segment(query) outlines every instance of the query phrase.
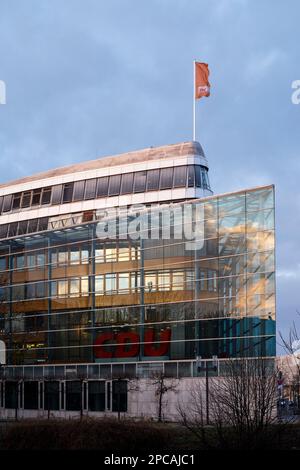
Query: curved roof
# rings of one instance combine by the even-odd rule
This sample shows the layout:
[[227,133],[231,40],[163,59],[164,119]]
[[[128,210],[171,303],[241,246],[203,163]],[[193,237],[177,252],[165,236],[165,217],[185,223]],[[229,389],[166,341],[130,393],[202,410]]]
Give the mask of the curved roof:
[[152,147],[140,150],[120,154],[112,156],[103,157],[98,159],[83,162],[61,167],[11,181],[7,183],[0,184],[0,187],[5,187],[53,177],[62,175],[107,167],[140,162],[168,157],[176,157],[192,155],[198,155],[205,158],[205,155],[199,142],[185,142],[181,143],[168,145],[157,147]]

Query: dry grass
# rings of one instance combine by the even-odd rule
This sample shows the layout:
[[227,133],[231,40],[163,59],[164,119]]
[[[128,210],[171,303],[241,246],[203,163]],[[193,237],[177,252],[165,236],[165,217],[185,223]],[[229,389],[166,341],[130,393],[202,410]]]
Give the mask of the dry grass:
[[138,451],[152,449],[161,449],[166,448],[171,437],[169,429],[158,425],[154,423],[138,422],[127,420],[118,421],[113,419],[104,419],[100,420],[92,419],[85,419],[81,421],[54,421],[30,420],[9,425],[2,438],[1,448],[8,450],[60,450],[64,449],[73,450],[90,450],[113,451]]

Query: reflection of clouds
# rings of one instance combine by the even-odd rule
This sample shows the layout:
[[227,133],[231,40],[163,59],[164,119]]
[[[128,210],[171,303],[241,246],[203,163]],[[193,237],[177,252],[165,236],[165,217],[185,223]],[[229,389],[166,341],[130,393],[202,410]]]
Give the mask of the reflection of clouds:
[[275,287],[273,278],[269,279],[262,275],[259,279],[255,279],[255,277],[248,278],[246,290],[245,285],[240,286],[233,286],[232,298],[222,300],[223,306],[229,313],[229,315],[235,315],[239,311],[242,316],[247,312],[247,316],[265,316],[271,314],[273,319],[275,308],[275,298],[274,293]]
[[253,281],[253,279],[249,278],[248,281],[247,290],[247,294],[248,296],[252,296],[256,294],[266,294],[270,292],[270,287],[273,293],[274,291],[274,284],[273,280],[262,277],[261,279]]
[[272,311],[275,307],[275,296],[273,295],[267,297],[263,295],[258,294],[251,297],[249,295],[247,298],[247,308],[249,313],[252,313],[248,310],[255,309],[257,313],[257,310],[268,310]]
[[273,231],[270,231],[266,232],[257,232],[252,234],[247,237],[247,244],[248,250],[256,249],[265,250],[272,250],[274,247],[274,235]]
[[223,221],[221,219],[220,224],[219,231],[220,235],[231,234],[238,234],[245,233],[245,223],[236,225],[233,223],[230,225],[222,225]]

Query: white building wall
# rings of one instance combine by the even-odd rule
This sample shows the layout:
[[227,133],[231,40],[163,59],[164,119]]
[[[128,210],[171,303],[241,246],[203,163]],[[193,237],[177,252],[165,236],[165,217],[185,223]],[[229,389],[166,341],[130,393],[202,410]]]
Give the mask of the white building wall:
[[[140,379],[128,383],[128,413],[121,413],[121,417],[126,418],[126,417],[150,420],[157,420],[158,416],[158,402],[159,398],[156,393],[157,387],[153,383],[154,379]],[[175,385],[175,389],[167,392],[163,395],[162,416],[164,421],[180,421],[180,415],[177,407],[180,405],[187,410],[192,399],[191,393],[193,389],[201,389],[203,396],[203,403],[205,403],[205,378],[182,378],[180,379],[165,379],[165,383]],[[18,409],[17,415],[18,419],[30,419],[34,418],[43,419],[48,419],[48,412],[42,409],[36,410],[30,410]],[[50,411],[50,418],[78,419],[81,415],[81,411]],[[82,416],[86,416],[98,418],[109,417],[117,417],[117,413],[109,411],[103,412],[93,412],[86,410],[82,410]],[[0,411],[0,419],[9,419],[14,420],[17,412],[13,409],[2,409]]]

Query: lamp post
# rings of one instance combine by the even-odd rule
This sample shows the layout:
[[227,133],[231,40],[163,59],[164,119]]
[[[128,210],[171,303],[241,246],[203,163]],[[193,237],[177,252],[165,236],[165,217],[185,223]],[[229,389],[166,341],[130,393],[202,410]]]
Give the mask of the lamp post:
[[[212,371],[216,372],[218,368],[217,365],[217,356],[213,356],[211,360],[205,359],[207,360],[202,360],[201,356],[197,356],[197,369],[198,373],[201,372],[205,371],[206,387],[206,424],[208,425],[210,424],[209,411],[209,372]],[[212,361],[212,365],[207,364]]]

